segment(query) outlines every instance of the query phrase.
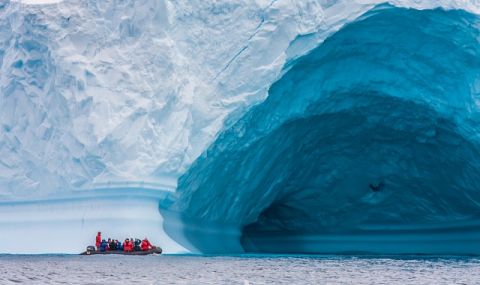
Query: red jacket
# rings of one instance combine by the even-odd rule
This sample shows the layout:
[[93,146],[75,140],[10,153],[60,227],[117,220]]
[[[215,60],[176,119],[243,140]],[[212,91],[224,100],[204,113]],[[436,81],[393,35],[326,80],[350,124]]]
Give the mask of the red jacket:
[[126,252],[133,251],[133,243],[130,241],[125,241],[124,244],[124,251]]
[[97,234],[96,239],[96,247],[99,248],[101,243],[101,235]]
[[150,249],[152,246],[148,240],[146,239],[144,239],[141,243],[141,249],[142,251],[146,251]]

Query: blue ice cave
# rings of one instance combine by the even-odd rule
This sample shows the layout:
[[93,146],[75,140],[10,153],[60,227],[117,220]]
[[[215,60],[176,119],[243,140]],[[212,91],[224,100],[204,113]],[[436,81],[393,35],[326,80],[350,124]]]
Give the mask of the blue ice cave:
[[[480,22],[478,17],[464,11],[426,10],[421,11],[382,5],[377,7],[334,34],[308,54],[289,64],[283,77],[272,85],[265,101],[253,107],[221,133],[214,142],[179,180],[178,198],[169,207],[169,211],[180,213],[185,245],[202,252],[349,253],[409,254],[480,254],[480,43]],[[174,233],[173,226],[166,223],[166,231]]]

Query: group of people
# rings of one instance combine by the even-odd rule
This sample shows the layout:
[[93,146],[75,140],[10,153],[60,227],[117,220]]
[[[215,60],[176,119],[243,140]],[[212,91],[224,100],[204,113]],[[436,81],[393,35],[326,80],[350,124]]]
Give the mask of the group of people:
[[126,252],[141,251],[147,251],[153,248],[155,248],[149,241],[146,237],[143,240],[130,238],[126,238],[123,243],[117,240],[118,239],[113,239],[109,238],[106,240],[101,238],[101,232],[98,232],[96,238],[96,249],[101,252],[110,251],[122,251]]

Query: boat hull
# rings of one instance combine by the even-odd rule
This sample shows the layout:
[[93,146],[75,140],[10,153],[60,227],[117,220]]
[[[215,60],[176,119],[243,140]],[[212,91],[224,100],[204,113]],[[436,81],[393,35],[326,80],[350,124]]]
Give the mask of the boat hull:
[[160,254],[162,253],[162,249],[160,247],[156,247],[151,249],[147,251],[139,251],[127,252],[118,250],[112,251],[107,251],[103,252],[99,251],[92,251],[88,250],[84,252],[80,253],[80,255],[108,255],[112,254],[123,255],[141,255]]

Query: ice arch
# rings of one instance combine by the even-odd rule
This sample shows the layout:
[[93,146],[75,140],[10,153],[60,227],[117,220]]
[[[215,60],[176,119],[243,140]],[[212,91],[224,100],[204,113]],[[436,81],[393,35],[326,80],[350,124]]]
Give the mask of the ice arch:
[[[290,65],[288,72],[270,88],[268,99],[253,107],[231,127],[225,130],[179,181],[178,199],[169,209],[180,212],[186,226],[182,229],[190,245],[204,252],[239,251],[326,253],[352,252],[480,254],[480,161],[478,96],[480,89],[479,18],[464,11],[418,10],[379,6],[339,31],[310,53]],[[212,230],[216,225],[229,231]]]

